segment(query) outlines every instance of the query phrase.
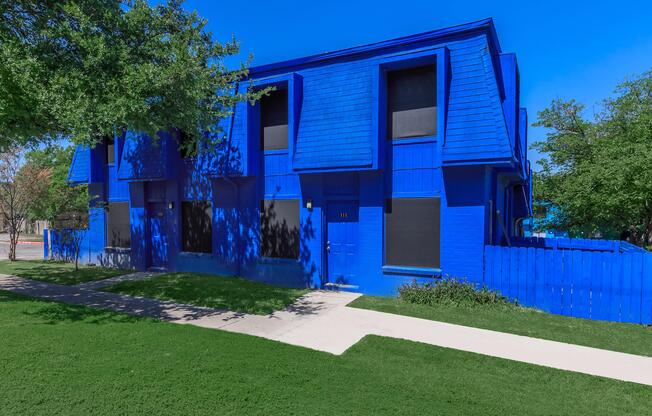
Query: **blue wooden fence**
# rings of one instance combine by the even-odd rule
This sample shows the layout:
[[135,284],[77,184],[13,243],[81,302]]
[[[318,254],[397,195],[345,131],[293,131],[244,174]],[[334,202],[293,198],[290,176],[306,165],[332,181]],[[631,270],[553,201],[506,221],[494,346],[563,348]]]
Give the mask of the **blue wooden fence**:
[[652,324],[652,253],[635,251],[599,251],[529,247],[485,246],[485,261],[484,284],[523,305],[537,308],[552,313],[582,318],[646,324]]

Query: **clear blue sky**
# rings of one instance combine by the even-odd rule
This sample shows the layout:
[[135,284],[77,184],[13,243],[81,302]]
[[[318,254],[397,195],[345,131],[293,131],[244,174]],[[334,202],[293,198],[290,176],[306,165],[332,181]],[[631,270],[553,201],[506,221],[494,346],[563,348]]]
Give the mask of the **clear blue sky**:
[[[575,98],[587,105],[587,115],[591,116],[603,98],[611,94],[618,83],[626,77],[636,75],[652,67],[652,1],[580,1],[576,0],[518,1],[465,1],[405,0],[394,1],[346,0],[314,1],[282,0],[225,1],[191,0],[186,3],[187,9],[195,9],[209,21],[209,28],[217,40],[227,40],[233,34],[240,40],[243,54],[253,53],[255,65],[389,39],[493,16],[503,51],[516,53],[521,73],[521,103],[528,108],[531,123],[535,120],[537,112],[546,107],[553,98]],[[546,131],[530,127],[529,142],[544,138]],[[538,157],[530,151],[530,159],[534,162]]]

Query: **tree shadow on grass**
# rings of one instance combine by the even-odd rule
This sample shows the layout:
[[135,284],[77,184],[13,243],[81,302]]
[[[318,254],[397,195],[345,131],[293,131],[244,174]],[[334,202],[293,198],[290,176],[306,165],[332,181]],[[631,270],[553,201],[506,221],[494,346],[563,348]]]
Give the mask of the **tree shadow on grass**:
[[23,314],[41,323],[50,324],[70,323],[75,322],[94,324],[121,323],[154,322],[159,322],[153,319],[112,312],[107,310],[97,309],[81,306],[62,303],[39,299],[4,291],[0,291],[0,303],[5,302],[28,302],[34,304],[25,310]]
[[70,323],[75,322],[93,324],[126,323],[149,322],[156,322],[155,320],[146,318],[116,313],[109,311],[59,303],[51,303],[32,311],[24,313],[31,317],[40,319],[43,323],[52,324]]
[[81,266],[77,271],[71,263],[55,262],[50,262],[31,261],[27,262],[23,262],[4,264],[5,272],[6,273],[29,279],[59,284],[77,284],[92,281],[101,280],[130,272],[125,270],[104,268],[100,267],[87,267]]

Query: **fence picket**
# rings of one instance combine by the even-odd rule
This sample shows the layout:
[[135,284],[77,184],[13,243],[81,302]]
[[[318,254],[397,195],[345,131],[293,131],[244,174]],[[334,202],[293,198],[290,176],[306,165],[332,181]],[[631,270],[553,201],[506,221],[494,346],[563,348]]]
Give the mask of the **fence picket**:
[[527,248],[519,248],[517,260],[518,264],[518,287],[517,296],[520,302],[525,305],[529,305],[527,297],[527,285],[528,263],[528,253]]
[[534,292],[534,305],[538,305],[542,310],[547,310],[545,294],[545,283],[546,277],[545,260],[544,256],[545,254],[545,250],[532,248],[534,258],[532,260],[535,271],[535,282],[533,290]]
[[626,252],[623,256],[622,288],[621,293],[621,318],[622,322],[631,322],[631,291],[632,287],[631,283],[632,261],[632,254]]
[[630,322],[637,323],[641,322],[641,296],[642,287],[641,283],[643,267],[643,254],[639,253],[631,253],[632,262],[631,263],[632,270],[630,275],[631,277],[630,304]]
[[511,249],[508,247],[501,247],[502,263],[502,273],[500,285],[500,289],[502,294],[507,297],[510,297],[510,287],[511,259]]
[[652,255],[648,254],[644,254],[643,261],[643,265],[641,277],[642,282],[641,287],[641,323],[646,324],[652,323]]
[[564,263],[564,252],[560,250],[553,250],[554,256],[553,255],[554,267],[554,287],[555,291],[554,308],[553,312],[559,314],[563,314],[563,281],[564,269],[566,265]]

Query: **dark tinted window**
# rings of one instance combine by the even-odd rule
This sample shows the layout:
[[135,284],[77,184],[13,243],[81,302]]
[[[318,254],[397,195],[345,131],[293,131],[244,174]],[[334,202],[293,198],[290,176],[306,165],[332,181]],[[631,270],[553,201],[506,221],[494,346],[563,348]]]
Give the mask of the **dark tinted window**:
[[300,209],[298,200],[266,200],[262,202],[261,211],[261,255],[265,257],[299,259],[299,243]]
[[388,138],[395,139],[436,135],[437,102],[436,93],[436,78],[435,65],[422,67],[388,73]]
[[196,156],[196,146],[193,140],[193,136],[185,131],[179,130],[178,133],[178,148],[181,158],[190,158]]
[[261,145],[264,150],[270,150],[287,149],[288,145],[288,95],[287,90],[272,91],[270,95],[264,97],[260,100],[261,112]]
[[204,201],[184,201],[182,204],[182,241],[183,251],[189,252],[212,253],[212,207],[210,202]]
[[440,264],[440,200],[436,198],[404,198],[387,200],[385,211],[385,264],[400,266],[438,268]]
[[115,163],[115,141],[113,137],[107,137],[106,140],[106,158],[107,164],[112,165]]
[[113,247],[130,248],[130,225],[129,202],[116,202],[108,204],[106,212],[106,247]]

